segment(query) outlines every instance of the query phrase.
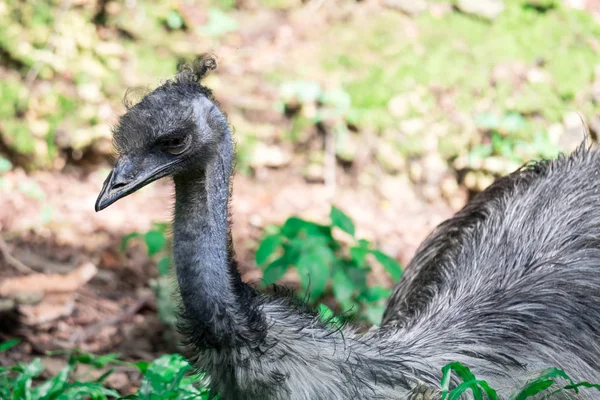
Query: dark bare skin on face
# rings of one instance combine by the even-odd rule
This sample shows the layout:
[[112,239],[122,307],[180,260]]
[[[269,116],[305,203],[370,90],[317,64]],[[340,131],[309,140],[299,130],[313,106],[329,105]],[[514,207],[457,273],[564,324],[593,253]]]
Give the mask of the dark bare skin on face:
[[[423,243],[391,297],[381,326],[361,335],[349,326],[339,329],[323,323],[316,312],[283,290],[268,297],[240,280],[230,234],[229,200],[234,148],[228,122],[209,90],[200,83],[203,75],[217,66],[213,58],[203,56],[130,108],[113,131],[118,160],[104,184],[96,204],[97,212],[157,179],[170,176],[175,184],[174,257],[181,298],[180,330],[197,356],[191,361],[209,376],[211,389],[226,399],[437,399],[442,366],[455,360],[469,366],[480,379],[486,380],[505,398],[534,374],[547,367],[560,367],[576,380],[600,381],[600,186],[600,153],[583,146],[570,156],[534,164],[497,181],[452,218],[439,226]],[[576,398],[595,399],[596,392],[582,391]]]

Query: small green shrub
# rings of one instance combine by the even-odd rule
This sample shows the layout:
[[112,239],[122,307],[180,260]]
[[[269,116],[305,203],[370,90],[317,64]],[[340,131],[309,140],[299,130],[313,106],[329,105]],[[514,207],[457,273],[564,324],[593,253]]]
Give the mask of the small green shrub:
[[[337,207],[331,207],[330,224],[322,225],[295,217],[289,218],[282,226],[276,227],[263,238],[256,253],[256,263],[264,268],[263,282],[270,284],[279,281],[290,267],[296,268],[299,275],[302,290],[308,293],[309,299],[313,304],[322,299],[330,286],[335,298],[343,310],[347,311],[349,316],[358,317],[373,324],[378,324],[383,313],[385,300],[390,294],[391,290],[378,286],[368,287],[367,276],[371,269],[368,258],[369,254],[383,266],[394,282],[398,281],[402,272],[401,267],[397,261],[375,248],[367,240],[355,238],[355,228],[351,219]],[[333,235],[333,229],[341,230],[351,237],[353,242],[347,250]]]
[[152,229],[144,233],[133,232],[123,237],[121,243],[121,250],[124,251],[131,240],[143,240],[146,247],[148,256],[156,263],[159,278],[150,280],[150,285],[154,291],[157,301],[158,314],[162,323],[172,328],[176,326],[177,305],[174,300],[176,291],[173,280],[170,278],[169,273],[171,265],[171,260],[169,255],[170,243],[167,233],[169,225],[165,223],[153,223]]
[[[540,395],[544,395],[542,399],[550,399],[559,393],[570,392],[579,393],[581,388],[594,389],[600,391],[600,385],[587,382],[582,382],[576,383],[562,370],[555,368],[550,368],[541,372],[538,376],[531,379],[522,387],[514,391],[508,400],[525,400]],[[495,390],[484,380],[478,380],[469,368],[458,362],[452,362],[442,368],[442,378],[441,382],[442,392],[441,400],[459,400],[464,393],[470,390],[476,400],[482,399],[497,400],[499,398]],[[449,389],[450,383],[450,376],[453,371],[462,381],[458,386],[451,390]]]
[[556,157],[560,151],[559,147],[551,142],[546,132],[541,130],[533,131],[531,125],[521,114],[513,112],[509,112],[500,117],[491,113],[487,113],[481,114],[475,118],[476,125],[480,128],[488,132],[490,137],[490,143],[483,144],[474,148],[469,155],[471,159],[475,158],[482,159],[492,156],[500,156],[506,159],[522,164],[531,159],[543,158],[547,159]]
[[[193,399],[204,400],[209,398],[209,393],[205,386],[205,380],[201,374],[189,374],[193,367],[179,354],[164,355],[150,363],[144,361],[133,364],[119,360],[117,353],[99,356],[77,350],[69,352],[68,364],[56,375],[45,380],[40,377],[45,368],[39,357],[28,363],[21,362],[9,367],[0,366],[0,399],[58,400],[91,398],[95,400],[108,399],[137,399],[141,400],[160,399]],[[123,398],[117,391],[105,387],[104,382],[115,370],[115,365],[123,365],[137,368],[143,376],[137,393]],[[100,369],[112,367],[98,378],[87,381],[80,381],[76,375],[78,366],[84,364]],[[7,350],[18,344],[18,339],[0,343],[0,352]]]

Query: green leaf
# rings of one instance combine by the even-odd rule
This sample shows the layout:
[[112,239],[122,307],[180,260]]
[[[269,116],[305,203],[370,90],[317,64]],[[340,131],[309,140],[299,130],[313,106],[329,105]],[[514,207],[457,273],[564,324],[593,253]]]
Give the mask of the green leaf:
[[274,261],[265,268],[263,275],[264,284],[269,285],[276,282],[283,277],[287,270],[289,264],[285,260],[285,256],[282,257]]
[[238,24],[236,20],[231,16],[221,10],[217,8],[210,8],[208,11],[208,21],[206,25],[199,27],[199,31],[207,35],[216,37],[221,36],[227,33],[235,31],[238,29]]
[[369,252],[369,250],[365,248],[361,247],[351,247],[349,251],[350,251],[350,255],[353,262],[359,267],[363,267],[365,264],[366,257]]
[[52,220],[54,212],[54,208],[49,204],[44,204],[46,205],[43,205],[40,211],[40,216],[42,220],[43,224],[48,224]]
[[45,369],[39,358],[35,358],[31,363],[27,364],[20,363],[12,369],[21,373],[14,383],[14,388],[13,399],[31,399],[31,387],[33,378],[36,378]]
[[442,397],[441,395],[442,400],[447,400],[450,390],[449,388],[452,371],[455,371],[459,377],[465,381],[474,380],[475,376],[471,373],[469,369],[458,362],[454,362],[446,365],[442,368],[442,380],[441,378]]
[[493,129],[497,129],[500,124],[500,119],[496,115],[489,113],[483,113],[476,116],[474,120],[476,125],[481,128],[490,130]]
[[166,239],[164,233],[156,230],[151,230],[144,235],[144,239],[148,249],[148,256],[152,256],[163,250],[166,245]]
[[19,184],[19,190],[27,196],[33,199],[37,200],[41,200],[45,199],[46,195],[42,188],[35,182],[31,180],[25,180]]
[[7,159],[2,157],[0,157],[0,173],[4,173],[10,171],[12,167],[12,163]]
[[114,367],[111,368],[93,381],[96,383],[103,383],[109,376],[115,372],[116,368]]
[[173,398],[177,398],[176,394],[181,392],[181,384],[184,377],[192,368],[190,364],[179,354],[172,354],[170,355],[163,355],[150,364],[147,368],[138,393],[139,399]]
[[367,319],[370,323],[374,325],[380,325],[385,310],[385,306],[383,305],[367,305],[366,308],[365,315]]
[[476,379],[475,375],[470,371],[470,369],[459,362],[452,362],[442,367],[442,375],[443,373],[442,382],[442,389],[448,385],[449,385],[450,373],[454,372],[464,381],[470,381]]
[[17,345],[20,341],[19,339],[10,339],[10,340],[0,343],[0,352],[6,351],[7,350]]
[[337,327],[341,327],[342,323],[339,319],[339,318],[335,316],[334,312],[326,305],[324,304],[320,304],[318,308],[318,310],[320,317],[321,321],[326,322],[324,323],[332,324]]
[[333,290],[336,300],[341,303],[351,298],[355,288],[353,283],[350,279],[342,269],[336,269],[333,274],[333,286]]
[[523,388],[519,391],[514,400],[523,400],[533,396],[546,390],[555,383],[552,379],[547,379],[549,380],[544,380],[532,382],[528,384]]
[[573,381],[564,371],[557,368],[550,368],[545,370],[537,377],[527,382],[527,384],[511,397],[511,400],[523,400],[542,392],[554,384],[556,378],[567,380],[572,385],[576,385]]
[[106,388],[101,384],[92,382],[74,382],[74,383],[67,385],[64,392],[56,400],[65,400],[85,398],[90,398],[94,400],[106,399],[107,397],[120,398],[120,394],[114,390]]
[[148,368],[149,364],[149,362],[145,361],[140,361],[136,363],[135,364],[135,365],[142,374],[145,374]]
[[383,300],[389,297],[392,291],[391,289],[385,288],[381,286],[371,286],[373,287],[369,287],[365,294],[365,297],[368,302],[376,302],[382,300]]
[[391,276],[393,281],[396,282],[399,280],[402,274],[402,269],[400,264],[394,259],[390,257],[382,252],[378,250],[371,250],[371,253],[375,258],[384,268]]
[[158,261],[157,266],[158,272],[160,276],[168,275],[170,270],[170,260],[169,256],[165,255]]
[[176,10],[172,10],[167,17],[166,22],[168,27],[173,30],[177,30],[182,28],[184,24],[183,18],[181,16]]
[[522,131],[526,128],[527,122],[524,117],[520,114],[515,112],[511,112],[503,116],[500,122],[500,129],[509,133],[510,134],[515,134]]
[[166,233],[168,228],[169,228],[169,224],[168,223],[160,222],[152,222],[152,230],[156,230],[161,232]]
[[121,252],[125,252],[125,251],[130,240],[142,237],[142,235],[136,232],[132,232],[124,236],[121,240]]
[[279,248],[282,241],[282,236],[279,234],[273,234],[265,237],[261,242],[256,252],[255,256],[255,260],[257,265],[261,265],[265,263],[274,252]]
[[488,400],[499,400],[496,391],[489,386],[486,381],[480,380],[471,380],[463,382],[453,389],[448,398],[450,400],[460,400],[463,394],[468,390],[472,390],[474,399],[477,400],[483,400],[483,395],[480,389],[484,389]]
[[313,252],[301,254],[298,261],[297,268],[303,288],[304,289],[309,291],[311,301],[320,297],[325,290],[330,274],[330,268],[321,257],[315,255]]
[[344,213],[339,209],[334,206],[331,207],[330,218],[333,226],[335,226],[339,228],[350,235],[354,236],[355,232],[355,228],[353,223],[351,219]]
[[581,387],[588,388],[593,388],[599,391],[600,391],[600,384],[594,384],[587,382],[578,382],[580,383],[569,384],[571,385],[567,385],[562,389],[567,390],[572,390],[577,392],[577,389]]
[[353,282],[354,286],[360,294],[361,293],[368,291],[367,280],[366,281],[368,270],[355,267],[350,267],[345,270],[348,277]]
[[289,217],[286,221],[282,227],[281,232],[284,236],[291,239],[296,237],[302,232],[309,236],[319,236],[324,237],[328,239],[332,239],[331,227],[304,220],[297,217]]
[[[479,400],[483,400],[482,388],[489,400],[497,400],[498,398],[496,391],[489,386],[486,381],[476,379],[474,375],[469,369],[469,368],[458,362],[453,362],[446,365],[442,368],[442,378],[441,382],[442,392],[442,400],[459,400],[464,393],[468,390],[472,390],[474,399]],[[452,371],[455,373],[464,381],[449,393],[450,379]]]
[[97,368],[102,368],[112,363],[119,363],[119,353],[111,353],[104,355],[97,355],[79,350],[72,352],[69,362],[70,365],[74,365],[77,363],[79,363],[93,366]]
[[52,378],[36,388],[32,392],[32,398],[37,399],[46,398],[51,399],[62,393],[66,385],[67,385],[70,373],[73,371],[73,366],[67,365],[59,371],[57,375]]

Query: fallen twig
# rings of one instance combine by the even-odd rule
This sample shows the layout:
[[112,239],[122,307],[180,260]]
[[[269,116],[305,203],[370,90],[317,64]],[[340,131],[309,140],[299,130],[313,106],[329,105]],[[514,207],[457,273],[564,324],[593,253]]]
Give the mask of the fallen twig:
[[87,340],[88,338],[97,334],[105,327],[118,324],[132,317],[149,302],[151,301],[151,296],[143,296],[121,313],[117,315],[90,326],[82,332],[75,332],[70,336],[69,341],[74,344]]
[[24,274],[30,274],[35,271],[14,257],[13,257],[11,253],[7,243],[0,236],[0,252],[8,264],[13,267],[20,272]]

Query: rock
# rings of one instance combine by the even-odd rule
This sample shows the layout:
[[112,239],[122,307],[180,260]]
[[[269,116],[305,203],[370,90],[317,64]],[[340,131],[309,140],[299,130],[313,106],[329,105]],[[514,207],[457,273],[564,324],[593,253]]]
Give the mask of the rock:
[[259,142],[254,146],[251,157],[250,164],[253,168],[260,167],[265,167],[278,168],[287,165],[291,162],[291,156],[289,153],[279,146],[272,145],[268,145]]
[[322,164],[316,163],[309,163],[303,170],[303,176],[307,182],[316,183],[324,183],[324,168]]
[[98,41],[94,48],[94,52],[99,55],[104,56],[122,56],[125,52],[125,51],[122,45],[116,42]]
[[454,176],[445,176],[440,185],[441,192],[443,196],[454,211],[457,211],[464,207],[468,199],[468,195],[464,189],[459,186]]
[[101,91],[99,85],[93,82],[84,83],[77,86],[77,91],[80,98],[84,100],[93,103],[99,102],[104,98]]
[[431,184],[427,183],[429,184],[424,184],[421,188],[421,193],[424,198],[429,202],[432,203],[438,199],[439,199],[441,193],[440,190],[439,186]]
[[358,148],[358,140],[354,134],[347,133],[340,140],[336,140],[335,150],[337,158],[345,162],[351,163],[356,156]]
[[409,174],[412,181],[416,183],[423,181],[424,177],[424,172],[422,164],[419,162],[411,162],[409,165]]
[[423,166],[425,173],[425,180],[430,183],[438,184],[444,177],[448,170],[448,166],[446,162],[436,153],[429,153],[423,160]]
[[463,183],[466,188],[473,191],[476,188],[477,184],[477,175],[474,171],[470,171],[465,174],[465,175],[463,179]]
[[535,67],[528,70],[526,75],[529,82],[534,84],[547,82],[550,80],[549,76],[543,69]]
[[599,137],[600,139],[600,116],[596,115],[595,115],[591,117],[589,124],[589,128],[591,132],[597,141]]
[[426,0],[383,0],[383,6],[393,9],[398,10],[406,14],[411,16],[416,15],[426,10],[428,6]]
[[398,199],[410,199],[411,201],[418,202],[417,197],[414,192],[414,187],[404,174],[400,176],[384,176],[376,187],[385,199],[392,203],[398,202]]
[[476,187],[477,191],[481,192],[483,191],[493,183],[495,179],[492,175],[483,173],[480,173],[477,178],[477,185]]
[[585,0],[562,0],[565,6],[580,10],[584,10],[586,6],[587,1]]
[[106,378],[105,382],[108,387],[118,390],[122,390],[126,389],[130,385],[130,381],[128,375],[123,372],[114,372]]
[[587,133],[585,117],[577,112],[573,111],[566,113],[563,117],[563,124],[565,129],[564,134],[560,136],[559,143],[560,148],[564,150],[571,151],[575,149],[583,140]]
[[38,138],[45,138],[50,130],[50,125],[47,120],[39,119],[33,119],[27,122],[31,133]]
[[93,145],[99,140],[104,139],[111,141],[110,130],[110,125],[102,123],[88,128],[83,128],[74,130],[68,134],[62,132],[57,141],[58,145],[63,148],[70,148],[81,151]]
[[561,137],[563,136],[565,130],[563,125],[559,123],[554,123],[548,127],[547,134],[548,138],[550,142],[556,145],[558,145]]
[[461,12],[490,20],[497,18],[505,9],[505,4],[503,0],[457,0],[456,6]]
[[599,104],[600,104],[600,82],[596,80],[592,85],[590,89],[590,96],[594,103]]
[[420,118],[411,118],[413,119],[408,119],[400,123],[400,130],[403,134],[407,135],[411,135],[423,132],[425,129],[425,121]]
[[483,159],[483,169],[493,174],[503,175],[509,172],[506,169],[506,165],[505,161],[502,157],[496,156],[491,156]]
[[410,100],[404,95],[398,95],[390,99],[387,106],[388,110],[392,116],[400,118],[406,116],[409,112],[411,107],[410,104]]
[[405,161],[403,156],[395,146],[389,142],[384,140],[380,140],[378,144],[375,156],[377,160],[386,171],[393,174],[402,172],[405,168]]

